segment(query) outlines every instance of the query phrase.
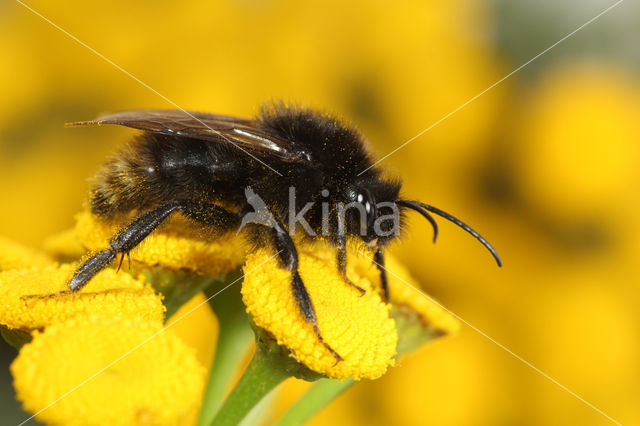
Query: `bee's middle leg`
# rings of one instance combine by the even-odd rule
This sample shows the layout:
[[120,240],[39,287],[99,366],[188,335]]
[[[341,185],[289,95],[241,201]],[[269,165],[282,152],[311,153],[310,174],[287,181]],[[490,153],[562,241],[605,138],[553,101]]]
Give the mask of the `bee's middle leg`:
[[291,271],[292,277],[292,287],[296,301],[306,320],[313,328],[314,332],[319,340],[335,358],[337,363],[344,360],[324,339],[319,329],[315,309],[309,294],[299,274],[298,267],[298,253],[294,243],[290,236],[284,229],[281,224],[273,230],[275,232],[274,237],[275,246],[279,253],[280,259],[285,269]]

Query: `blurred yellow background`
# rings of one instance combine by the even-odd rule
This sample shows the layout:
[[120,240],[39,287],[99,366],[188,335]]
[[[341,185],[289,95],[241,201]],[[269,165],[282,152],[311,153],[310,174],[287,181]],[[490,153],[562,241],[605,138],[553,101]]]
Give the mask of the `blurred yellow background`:
[[[640,57],[637,52],[639,5],[625,1],[526,67],[452,115],[383,162],[391,172],[403,178],[407,195],[447,210],[473,225],[496,246],[506,266],[499,270],[482,247],[456,227],[442,222],[440,241],[432,246],[429,226],[416,216],[406,237],[393,248],[426,289],[453,312],[623,424],[640,424],[640,194]],[[613,1],[532,2],[500,0],[304,2],[273,0],[146,2],[117,0],[99,3],[28,1],[29,6],[185,109],[251,117],[264,100],[284,99],[330,110],[357,124],[381,157],[430,126],[611,5]],[[133,108],[174,108],[171,104],[13,0],[0,3],[0,220],[0,234],[37,247],[51,234],[70,227],[83,202],[88,180],[104,158],[133,134],[129,129],[63,128],[65,122],[92,119],[102,112]],[[313,420],[312,425],[600,425],[612,422],[468,326],[459,335],[437,341],[406,357],[382,379],[358,384]],[[3,365],[0,374],[4,421],[17,423],[27,416],[15,410],[7,366],[15,352],[2,342]],[[179,326],[186,341],[210,351],[211,317],[201,313],[190,322]],[[280,412],[301,390],[303,384],[287,383],[275,404]]]

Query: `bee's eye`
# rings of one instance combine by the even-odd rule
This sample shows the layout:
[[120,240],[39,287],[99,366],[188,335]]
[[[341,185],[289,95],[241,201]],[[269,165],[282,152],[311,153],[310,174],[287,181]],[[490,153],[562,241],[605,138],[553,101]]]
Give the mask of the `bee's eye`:
[[364,207],[366,214],[368,227],[372,227],[376,218],[375,202],[370,191],[365,188],[357,194],[356,201]]

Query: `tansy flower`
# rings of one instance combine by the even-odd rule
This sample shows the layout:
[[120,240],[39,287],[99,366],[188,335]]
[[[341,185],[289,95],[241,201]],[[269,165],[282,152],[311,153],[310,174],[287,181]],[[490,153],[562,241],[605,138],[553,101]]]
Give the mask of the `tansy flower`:
[[37,420],[49,424],[80,425],[176,425],[189,416],[198,405],[203,384],[205,370],[197,361],[194,352],[169,331],[162,331],[161,321],[128,316],[111,317],[100,314],[73,318],[48,327],[42,333],[36,332],[32,342],[24,346],[11,366],[17,397],[28,412],[38,413]]
[[72,261],[81,258],[87,251],[78,238],[76,234],[76,230],[72,228],[50,236],[44,240],[43,245],[44,251],[58,261]]
[[[420,321],[424,323],[425,327],[435,330],[442,335],[456,332],[459,328],[459,322],[445,309],[433,299],[420,291],[420,286],[410,274],[407,268],[400,263],[391,253],[385,253],[385,266],[389,290],[390,302],[393,308],[406,308],[419,317]],[[347,252],[347,274],[362,277],[375,284],[376,291],[381,291],[380,272],[373,259],[373,254],[368,251],[364,251],[358,246],[351,246]],[[313,255],[329,263],[328,267],[334,267],[335,250],[316,250]]]
[[248,256],[244,271],[252,271],[245,276],[242,288],[243,300],[256,325],[272,334],[278,343],[289,348],[297,360],[312,370],[333,378],[367,378],[374,379],[384,374],[388,366],[393,365],[398,335],[387,304],[383,303],[378,290],[368,279],[349,273],[349,279],[367,291],[363,296],[342,280],[334,264],[321,257],[331,250],[310,251],[300,245],[299,272],[314,305],[318,320],[318,326],[325,340],[344,360],[337,363],[334,357],[318,339],[311,325],[306,322],[294,297],[291,285],[291,274],[280,266],[276,259],[268,260],[272,255],[268,250],[262,250]]
[[51,259],[35,250],[24,246],[7,238],[0,236],[0,271],[22,268],[33,266],[43,266],[51,263]]
[[[137,247],[130,252],[131,258],[147,265],[158,265],[175,270],[184,269],[209,276],[214,276],[231,271],[241,265],[243,260],[246,249],[241,237],[232,235],[211,239],[203,239],[201,230],[195,229],[192,225],[179,215],[175,215],[169,219],[169,223],[151,234]],[[87,210],[78,215],[75,230],[76,238],[83,246],[92,251],[104,249],[108,246],[108,242],[122,225],[108,224],[98,219]]]
[[54,294],[66,289],[66,284],[76,265],[71,264],[61,265],[53,265],[0,272],[0,324],[10,328],[17,328],[30,330],[37,329],[65,320],[71,317],[99,312],[108,316],[133,315],[150,320],[162,321],[164,313],[161,297],[157,295],[152,288],[141,280],[124,273],[117,274],[114,270],[108,269],[99,273],[79,292],[60,294]]
[[[400,313],[415,315],[422,325],[424,333],[436,335],[452,334],[458,331],[460,327],[459,321],[433,299],[421,293],[420,286],[409,273],[407,269],[392,254],[386,254],[385,259],[390,298],[391,303],[395,312],[391,312],[397,317]],[[356,273],[363,275],[373,282],[379,283],[379,274],[378,269],[370,260],[371,256],[361,254],[352,256],[350,260]]]
[[536,209],[537,214],[543,214],[568,229],[582,222],[595,223],[600,227],[621,225],[621,233],[628,232],[627,222],[635,220],[637,210],[629,207],[636,206],[635,198],[629,196],[629,188],[634,188],[640,177],[640,145],[638,141],[640,132],[640,87],[636,77],[614,66],[576,64],[554,67],[544,74],[520,114],[522,118],[516,122],[521,123],[509,137],[519,142],[513,144],[514,155],[512,168],[518,172],[513,178],[528,209]]
[[[399,335],[398,352],[402,354],[412,351],[430,340],[449,334],[456,333],[460,327],[459,321],[438,303],[420,290],[420,286],[411,276],[408,271],[394,256],[386,254],[386,265],[389,290],[392,307],[391,313],[395,320]],[[365,261],[355,262],[355,266],[368,275],[375,274],[370,279],[379,281],[378,269],[369,267],[367,271],[363,271],[369,258],[360,257]]]
[[407,285],[402,280],[417,287],[405,269],[393,257],[388,256],[387,267],[392,304],[385,304],[380,295],[381,290],[378,270],[368,256],[349,249],[347,275],[352,281],[367,291],[364,297],[343,281],[335,266],[335,249],[315,246],[299,246],[299,271],[315,307],[319,328],[325,340],[344,360],[337,363],[332,355],[318,339],[312,328],[304,319],[292,292],[290,273],[282,268],[276,260],[267,261],[273,254],[264,249],[248,256],[244,271],[252,271],[245,276],[242,288],[243,299],[249,313],[257,326],[269,332],[279,344],[287,347],[296,359],[310,369],[332,378],[377,378],[384,374],[389,366],[394,365],[398,339],[395,320],[391,317],[392,307],[403,322],[407,322],[407,314],[419,320],[418,336],[411,336],[412,342],[423,342],[438,335],[442,335],[457,330],[458,322],[442,308]]

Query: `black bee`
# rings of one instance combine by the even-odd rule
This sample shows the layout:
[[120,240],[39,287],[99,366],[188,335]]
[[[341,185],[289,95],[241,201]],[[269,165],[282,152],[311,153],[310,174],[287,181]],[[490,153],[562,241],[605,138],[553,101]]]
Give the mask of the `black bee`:
[[[384,249],[399,233],[407,209],[415,210],[430,222],[437,237],[437,225],[430,212],[450,220],[478,239],[491,253],[500,266],[500,259],[492,246],[470,227],[447,213],[421,202],[400,199],[401,182],[385,178],[368,151],[366,141],[358,131],[329,115],[297,107],[275,104],[263,108],[255,120],[176,110],[143,110],[114,113],[90,122],[74,123],[70,126],[112,124],[139,129],[144,131],[104,165],[88,195],[92,213],[105,220],[134,217],[113,236],[107,249],[92,254],[75,272],[69,283],[70,291],[78,290],[119,254],[124,257],[175,211],[198,225],[221,233],[244,230],[256,247],[268,244],[276,248],[281,266],[292,272],[292,289],[304,317],[313,327],[318,338],[339,362],[340,357],[323,338],[318,326],[312,301],[298,272],[298,256],[292,235],[301,235],[302,239],[324,238],[336,248],[337,266],[346,283],[358,291],[365,292],[346,277],[346,239],[352,236],[376,251],[374,258],[381,275],[383,297],[388,300],[387,280],[384,267]],[[304,232],[296,231],[299,221]],[[291,201],[301,210],[292,209]]]

